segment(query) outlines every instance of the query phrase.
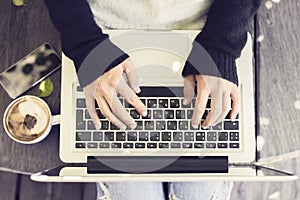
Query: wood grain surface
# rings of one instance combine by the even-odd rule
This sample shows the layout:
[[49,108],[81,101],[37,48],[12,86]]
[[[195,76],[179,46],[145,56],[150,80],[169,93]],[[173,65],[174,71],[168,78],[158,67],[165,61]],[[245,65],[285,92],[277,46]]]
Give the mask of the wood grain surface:
[[[282,1],[278,3],[272,3],[273,7],[269,9],[263,4],[257,16],[256,26],[254,28],[257,37],[254,39],[262,41],[257,43],[256,61],[260,70],[259,127],[259,131],[264,141],[260,157],[274,156],[296,150],[300,148],[300,69],[300,50],[300,39],[299,35],[300,27],[299,14],[300,4],[298,0]],[[46,9],[42,0],[26,1],[26,5],[20,8],[13,6],[10,0],[0,0],[0,71],[4,70],[44,42],[49,42],[60,52],[60,44],[59,35],[52,26]],[[35,172],[46,169],[61,163],[58,156],[58,149],[59,127],[53,128],[50,135],[41,143],[33,145],[22,145],[11,141],[5,133],[0,122],[0,167],[27,172]],[[231,199],[284,199],[288,200],[300,199],[300,180],[292,182],[284,183],[273,183],[269,182],[259,183],[235,182]],[[23,177],[20,192],[24,191],[28,187],[32,187],[46,195],[44,199],[54,199],[52,191],[61,191],[65,187],[67,192],[69,188],[77,188],[76,184],[69,186],[60,186],[53,184],[44,184],[38,186],[31,182],[27,177]],[[50,106],[53,114],[58,114],[60,110],[60,70],[50,76],[54,83],[54,93],[50,97],[45,99]],[[5,199],[13,199],[15,195],[15,187],[8,187],[5,181],[10,180],[10,184],[17,185],[16,175],[0,172],[0,193],[7,190]],[[287,162],[276,164],[275,167],[290,171],[300,175],[300,159],[294,159]],[[1,86],[0,88],[0,112],[2,114],[11,100]],[[80,188],[81,193],[75,196],[83,197],[88,194],[87,190]],[[27,92],[29,94],[37,94],[37,87]],[[32,195],[26,199],[34,198],[34,191]],[[1,123],[3,116],[0,114]],[[95,188],[89,190],[95,192]]]

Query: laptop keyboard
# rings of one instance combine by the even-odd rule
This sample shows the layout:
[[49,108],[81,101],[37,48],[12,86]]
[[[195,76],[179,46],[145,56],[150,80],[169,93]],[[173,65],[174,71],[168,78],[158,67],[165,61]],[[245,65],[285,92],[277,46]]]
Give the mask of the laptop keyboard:
[[[240,144],[239,119],[238,115],[234,121],[229,121],[229,113],[226,117],[225,120],[204,130],[200,125],[196,130],[191,125],[191,119],[193,114],[195,103],[195,98],[190,105],[182,105],[183,97],[140,97],[141,101],[147,106],[147,116],[143,117],[130,105],[122,98],[119,98],[122,104],[130,114],[137,124],[135,129],[120,130],[110,122],[103,116],[98,108],[96,108],[97,113],[101,121],[101,130],[96,130],[89,114],[86,108],[86,103],[83,95],[76,95],[75,105],[76,109],[76,122],[75,149],[134,149],[138,150],[145,149],[166,149],[170,150],[183,149],[209,149],[214,151],[218,151],[226,149],[237,150],[241,148]],[[205,119],[210,109],[210,99],[209,99],[202,119]],[[82,89],[78,86],[75,93],[82,93]]]

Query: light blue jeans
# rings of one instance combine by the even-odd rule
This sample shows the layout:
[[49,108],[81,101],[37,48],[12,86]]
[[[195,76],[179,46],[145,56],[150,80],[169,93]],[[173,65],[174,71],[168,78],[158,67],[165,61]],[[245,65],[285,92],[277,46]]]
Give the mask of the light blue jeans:
[[[97,185],[97,200],[166,200],[163,187],[163,185],[161,182],[99,182]],[[167,195],[169,200],[229,200],[233,184],[232,182],[224,181],[208,181],[204,182],[174,182],[168,183],[168,193]]]

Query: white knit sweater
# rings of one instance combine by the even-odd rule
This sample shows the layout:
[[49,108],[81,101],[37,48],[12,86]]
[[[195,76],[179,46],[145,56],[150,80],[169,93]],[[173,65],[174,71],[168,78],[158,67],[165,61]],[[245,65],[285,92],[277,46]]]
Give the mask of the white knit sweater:
[[88,0],[96,22],[100,26],[105,28],[120,29],[201,29],[205,22],[207,12],[213,0]]

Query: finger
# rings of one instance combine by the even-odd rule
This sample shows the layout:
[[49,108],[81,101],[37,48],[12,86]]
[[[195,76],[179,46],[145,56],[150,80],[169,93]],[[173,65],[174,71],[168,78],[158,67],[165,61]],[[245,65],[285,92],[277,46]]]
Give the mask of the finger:
[[232,90],[231,96],[232,100],[232,109],[230,115],[230,120],[233,121],[236,117],[239,111],[240,107],[240,92],[238,88],[236,86],[236,88]]
[[119,83],[117,87],[117,92],[126,99],[126,101],[134,107],[137,111],[139,113],[143,116],[146,116],[147,114],[147,109],[146,107],[135,93],[128,85],[124,80],[123,78]]
[[127,59],[123,64],[123,69],[126,74],[128,81],[129,85],[132,89],[134,91],[137,93],[140,93],[141,91],[139,85],[139,77],[136,70],[135,71],[134,66],[131,60],[132,59]]
[[99,130],[101,127],[101,123],[99,118],[96,112],[95,107],[95,101],[94,97],[90,96],[86,96],[86,104],[88,112],[97,130]]
[[220,115],[222,111],[222,95],[218,93],[214,93],[212,94],[211,95],[211,109],[208,114],[207,117],[202,124],[202,127],[205,128],[209,126],[212,126],[213,124]]
[[132,129],[134,129],[136,126],[136,124],[134,120],[126,110],[123,106],[120,101],[116,95],[113,96],[113,97],[111,109],[114,114],[123,122],[129,127]]
[[104,98],[105,97],[99,96],[97,96],[96,100],[98,104],[100,110],[103,115],[113,124],[119,128],[119,129],[124,130],[126,129],[126,125],[122,122],[112,113],[108,104]]
[[207,86],[204,80],[202,79],[197,80],[197,94],[195,106],[194,111],[192,118],[192,124],[193,128],[197,128],[200,123],[200,122],[205,111],[207,102],[208,100],[209,94]]
[[218,118],[214,123],[213,121],[213,124],[217,124],[222,121],[223,121],[225,117],[228,113],[230,110],[231,105],[230,105],[231,103],[230,92],[224,92],[223,95],[222,108],[222,112]]
[[194,75],[190,75],[184,78],[184,91],[183,89],[184,97],[183,104],[186,105],[190,103],[191,103],[191,102],[194,97],[195,80]]

